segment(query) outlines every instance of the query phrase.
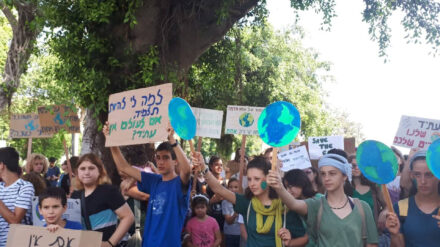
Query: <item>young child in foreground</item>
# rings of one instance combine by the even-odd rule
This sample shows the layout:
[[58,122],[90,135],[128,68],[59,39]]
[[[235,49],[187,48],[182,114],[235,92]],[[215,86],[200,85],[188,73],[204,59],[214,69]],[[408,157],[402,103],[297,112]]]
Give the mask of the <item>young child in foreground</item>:
[[39,196],[39,212],[43,215],[48,231],[54,232],[61,228],[76,230],[82,230],[82,226],[81,223],[64,219],[63,220],[62,215],[66,212],[67,208],[67,200],[65,191],[63,189],[55,187],[50,187]]
[[207,215],[209,200],[206,196],[202,195],[197,195],[193,197],[191,205],[193,217],[188,221],[186,228],[187,232],[191,235],[191,240],[188,244],[189,247],[219,247],[222,238],[219,226],[216,220],[212,217]]

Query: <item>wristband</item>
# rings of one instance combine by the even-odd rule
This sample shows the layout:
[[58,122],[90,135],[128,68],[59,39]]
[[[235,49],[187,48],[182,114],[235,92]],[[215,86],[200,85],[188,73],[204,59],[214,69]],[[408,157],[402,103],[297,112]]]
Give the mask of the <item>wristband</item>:
[[174,144],[170,144],[172,148],[177,147],[178,143],[177,139],[176,142]]
[[115,247],[115,245],[114,245],[109,241],[111,240],[107,240],[108,243],[113,247]]

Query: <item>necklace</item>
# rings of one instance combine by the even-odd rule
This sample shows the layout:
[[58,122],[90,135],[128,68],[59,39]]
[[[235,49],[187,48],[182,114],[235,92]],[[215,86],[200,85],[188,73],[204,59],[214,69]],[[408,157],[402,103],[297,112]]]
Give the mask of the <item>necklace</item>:
[[347,205],[349,200],[348,196],[347,195],[347,199],[343,206],[339,207],[334,207],[330,206],[330,203],[329,206],[332,210],[333,209],[338,210],[343,208]]

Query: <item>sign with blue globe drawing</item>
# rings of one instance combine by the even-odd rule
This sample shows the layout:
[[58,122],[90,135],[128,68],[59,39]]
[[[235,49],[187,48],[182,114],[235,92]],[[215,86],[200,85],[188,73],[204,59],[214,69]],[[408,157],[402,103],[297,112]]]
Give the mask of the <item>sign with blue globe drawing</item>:
[[197,127],[196,119],[189,104],[182,98],[176,97],[171,100],[168,107],[168,112],[171,125],[179,137],[186,140],[190,140],[195,136],[196,132],[196,125]]
[[267,144],[273,147],[280,147],[285,146],[292,142],[295,138],[299,132],[301,123],[300,115],[297,109],[291,103],[283,101],[280,101],[273,103],[266,107],[261,114],[258,121],[258,128],[259,134],[262,140]]
[[398,170],[398,166],[397,159],[393,151],[389,147],[382,143],[377,141],[372,140],[368,140],[361,143],[358,148],[356,152],[356,158],[358,166],[363,175],[368,179],[373,182],[379,184],[386,184],[394,180],[396,176]]
[[431,143],[427,151],[426,158],[427,163],[430,170],[439,180],[440,178],[440,139],[436,139],[432,144]]

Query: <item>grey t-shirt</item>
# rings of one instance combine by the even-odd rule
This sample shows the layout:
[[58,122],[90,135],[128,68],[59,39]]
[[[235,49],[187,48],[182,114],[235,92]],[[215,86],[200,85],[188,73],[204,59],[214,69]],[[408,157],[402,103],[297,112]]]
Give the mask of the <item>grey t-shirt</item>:
[[[239,217],[236,218],[233,224],[228,224],[225,220],[223,230],[225,235],[240,235],[240,222],[242,223],[243,221],[242,216],[240,213]],[[221,204],[222,208],[222,214],[224,215],[228,215],[232,216],[234,213],[233,204],[226,200],[223,200]]]

